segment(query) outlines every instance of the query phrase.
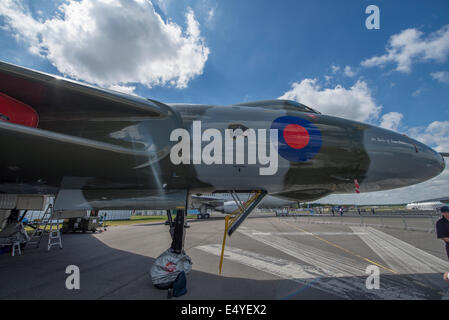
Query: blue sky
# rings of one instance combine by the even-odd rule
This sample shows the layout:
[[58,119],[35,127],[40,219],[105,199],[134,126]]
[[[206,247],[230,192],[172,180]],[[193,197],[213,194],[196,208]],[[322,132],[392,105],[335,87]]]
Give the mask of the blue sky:
[[[96,1],[2,0],[0,7],[0,59],[28,67],[167,102],[207,103],[225,105],[247,101],[285,97],[297,100],[324,113],[345,117],[353,115],[355,119],[371,123],[408,134],[441,151],[449,152],[449,1],[388,1],[332,0],[309,1],[287,0],[279,1],[249,0],[245,1],[187,0],[116,0],[115,4],[129,4],[126,12],[109,0]],[[413,189],[415,195],[449,195],[449,173],[444,174],[427,185]],[[380,8],[380,30],[367,30],[365,8],[373,3]],[[167,71],[161,65],[172,66]],[[392,45],[393,38],[400,44]],[[398,193],[398,197],[410,192]]]

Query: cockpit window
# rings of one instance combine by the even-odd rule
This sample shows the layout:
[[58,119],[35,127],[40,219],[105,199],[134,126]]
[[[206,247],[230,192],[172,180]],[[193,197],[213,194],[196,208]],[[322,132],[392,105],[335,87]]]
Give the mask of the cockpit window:
[[294,107],[295,109],[299,109],[304,112],[308,112],[315,113],[319,114],[319,112],[313,109],[295,101],[287,100],[286,100],[283,102],[287,105]]
[[278,100],[269,100],[250,102],[242,103],[234,105],[237,106],[248,106],[279,109],[291,110],[310,113],[321,114],[321,113],[313,109],[295,101],[291,100],[282,100],[276,99]]

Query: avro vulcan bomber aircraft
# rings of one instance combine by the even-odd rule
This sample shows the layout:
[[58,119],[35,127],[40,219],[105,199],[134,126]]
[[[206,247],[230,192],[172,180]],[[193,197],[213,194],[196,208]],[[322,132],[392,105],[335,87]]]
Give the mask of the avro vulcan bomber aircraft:
[[[0,208],[4,217],[21,202],[21,209],[25,209],[23,198],[32,195],[56,195],[55,210],[116,209],[168,209],[188,206],[190,194],[219,192],[234,193],[241,215],[227,231],[230,235],[266,194],[293,201],[312,201],[333,193],[348,193],[377,191],[403,187],[426,181],[442,172],[445,166],[442,155],[425,145],[404,135],[367,124],[322,114],[309,107],[293,101],[280,100],[249,102],[228,106],[169,104],[103,89],[5,63],[0,63]],[[254,193],[249,205],[239,201],[238,193]]]

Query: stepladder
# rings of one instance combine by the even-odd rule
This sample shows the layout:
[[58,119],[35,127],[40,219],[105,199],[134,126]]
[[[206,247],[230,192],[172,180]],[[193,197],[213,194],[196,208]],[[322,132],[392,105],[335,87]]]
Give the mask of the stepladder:
[[55,246],[59,246],[60,249],[62,249],[62,244],[60,228],[59,220],[52,220],[50,224],[50,227],[48,239],[47,251],[50,251],[51,247]]
[[26,245],[31,245],[35,244],[37,249],[39,246],[44,234],[48,233],[48,237],[47,252],[54,246],[59,246],[62,250],[62,243],[60,230],[59,219],[56,219],[58,215],[54,212],[52,204],[49,204],[41,219],[37,222],[35,229],[30,238],[30,240]]

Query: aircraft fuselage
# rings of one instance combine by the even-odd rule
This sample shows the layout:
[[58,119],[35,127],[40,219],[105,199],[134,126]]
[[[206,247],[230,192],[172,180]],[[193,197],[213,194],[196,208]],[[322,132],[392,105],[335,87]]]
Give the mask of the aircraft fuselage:
[[285,100],[276,100],[249,102],[231,106],[169,104],[101,89],[6,63],[0,61],[0,149],[0,194],[59,194],[58,198],[71,201],[56,201],[60,208],[96,209],[117,208],[151,209],[184,204],[186,193],[204,193],[233,190],[239,192],[263,190],[278,197],[296,201],[313,201],[331,193],[347,193],[377,191],[403,187],[422,182],[438,175],[446,167],[442,156],[424,144],[398,133],[355,121],[321,114],[297,102]]
[[[304,200],[332,193],[355,193],[354,181],[357,180],[361,192],[384,190],[402,187],[422,182],[439,174],[444,168],[444,161],[440,154],[421,143],[403,135],[387,130],[358,122],[320,114],[275,108],[235,106],[224,107],[189,105],[171,105],[180,115],[184,126],[193,136],[194,124],[200,122],[203,132],[209,129],[216,129],[221,133],[221,137],[226,137],[226,130],[238,128],[263,132],[268,145],[270,142],[269,131],[274,128],[278,129],[277,149],[277,171],[273,174],[260,174],[260,168],[269,166],[260,164],[257,160],[250,164],[248,153],[249,138],[245,135],[246,142],[243,157],[247,160],[239,164],[235,161],[225,165],[224,160],[219,164],[199,162],[189,164],[195,172],[195,178],[211,188],[207,191],[222,190],[254,190],[263,186],[269,193],[278,194],[291,199]],[[299,135],[303,134],[307,137],[295,139],[295,128],[306,128],[304,133],[298,130]],[[290,139],[286,132],[292,124],[296,126],[290,134]],[[211,142],[201,141],[201,151]],[[220,143],[225,156],[224,143]],[[267,144],[263,151],[271,150]],[[200,187],[191,184],[190,188]],[[234,145],[234,156],[237,149]],[[260,145],[260,137],[256,144]]]

